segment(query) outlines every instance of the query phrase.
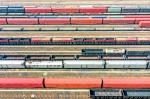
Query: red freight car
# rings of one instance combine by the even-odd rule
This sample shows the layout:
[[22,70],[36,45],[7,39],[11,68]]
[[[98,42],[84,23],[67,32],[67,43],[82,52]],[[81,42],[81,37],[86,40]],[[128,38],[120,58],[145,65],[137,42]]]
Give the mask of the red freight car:
[[25,12],[28,13],[51,13],[52,11],[52,9],[50,8],[25,8]]
[[106,38],[95,38],[95,44],[105,44]]
[[81,6],[80,11],[80,13],[102,13],[107,12],[107,7],[100,8],[100,7],[95,8],[91,7],[82,8]]
[[21,38],[10,38],[9,41],[9,43],[13,45],[14,44],[19,44],[20,42],[19,43],[20,39]]
[[99,78],[95,79],[97,78],[46,78],[45,81],[45,87],[54,88],[101,88],[102,82],[103,81]]
[[128,18],[150,18],[150,15],[126,15],[123,17]]
[[112,19],[107,18],[105,19],[103,19],[103,24],[134,24],[135,20],[134,18],[121,18],[123,19],[119,18],[110,18]]
[[102,18],[93,18],[95,19],[89,18],[76,18],[78,19],[74,18],[76,19],[71,19],[71,24],[102,24]]
[[43,86],[43,78],[0,78],[0,88],[37,88],[35,87],[42,88]]
[[12,18],[8,19],[10,18],[7,19],[8,24],[21,25],[25,25],[38,24],[38,19],[34,19],[36,18],[32,19],[23,18],[15,19],[17,18],[10,19]]
[[106,40],[105,44],[111,44],[109,45],[114,44],[115,44],[116,40],[115,38],[106,38]]
[[70,19],[58,19],[60,18],[56,19],[47,19],[41,18],[40,20],[39,18],[39,23],[42,24],[70,24]]
[[135,20],[135,24],[138,24],[142,21],[150,21],[150,18],[136,18]]
[[79,12],[79,8],[52,8],[52,12],[57,13],[75,13]]
[[47,37],[48,38],[42,38],[41,41],[42,44],[51,44],[51,38]]
[[146,78],[131,78],[133,79],[129,78],[104,78],[103,81],[103,88],[134,88],[138,89],[143,88],[150,88],[150,79]]
[[150,27],[150,21],[140,21],[139,26],[142,27]]
[[127,38],[127,44],[137,44],[137,38],[131,37],[133,38]]
[[28,44],[26,45],[30,44],[30,38],[21,38],[20,40],[20,44],[24,44],[22,45],[26,44]]
[[81,45],[84,44],[84,38],[73,38],[73,44]]
[[149,39],[147,38],[137,38],[138,44],[149,44]]
[[31,44],[41,44],[41,42],[42,38],[31,38]]
[[6,19],[0,19],[0,24],[7,24],[7,23]]
[[9,39],[10,38],[0,38],[0,44],[9,44],[9,41],[8,43]]
[[127,44],[127,38],[116,38],[116,44],[121,44],[119,45],[123,44]]

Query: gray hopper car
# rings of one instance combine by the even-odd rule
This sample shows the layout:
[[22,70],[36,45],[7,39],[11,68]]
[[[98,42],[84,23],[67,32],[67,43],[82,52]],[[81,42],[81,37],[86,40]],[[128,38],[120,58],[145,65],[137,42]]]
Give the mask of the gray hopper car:
[[38,61],[36,60],[32,61],[16,60],[0,60],[0,68],[43,68],[47,69],[45,68],[51,69],[55,68],[56,69],[83,69],[81,68],[86,69],[145,69],[150,68],[150,66],[149,61],[143,60],[70,60],[54,61]]

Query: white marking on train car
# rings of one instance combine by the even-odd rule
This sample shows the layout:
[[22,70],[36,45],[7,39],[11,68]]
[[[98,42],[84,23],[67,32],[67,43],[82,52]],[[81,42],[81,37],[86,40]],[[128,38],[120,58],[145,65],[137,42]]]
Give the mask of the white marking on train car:
[[43,91],[48,92],[58,92],[56,91],[63,92],[69,92],[67,91],[72,92],[88,92],[90,90],[0,90],[0,91],[13,92],[29,92],[27,91],[37,92],[41,91],[42,93],[42,91],[45,92]]

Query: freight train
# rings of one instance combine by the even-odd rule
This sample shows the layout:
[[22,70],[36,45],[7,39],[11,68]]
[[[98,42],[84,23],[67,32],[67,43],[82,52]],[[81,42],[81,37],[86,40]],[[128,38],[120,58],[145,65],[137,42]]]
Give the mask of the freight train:
[[78,25],[76,24],[80,25],[81,23],[81,25],[96,24],[94,25],[99,24],[139,24],[141,22],[146,21],[150,21],[149,18],[1,18],[0,20],[0,24],[3,25],[7,24],[18,25],[38,25],[36,24],[45,25],[64,25],[64,24],[68,25],[72,24],[73,25]]
[[130,99],[132,98],[137,99],[149,99],[150,97],[150,89],[149,91],[150,85],[150,78],[0,78],[0,88],[63,88],[63,89],[65,88],[70,89],[68,88],[75,89],[85,89],[90,88],[89,94],[92,99],[102,99],[100,98],[106,99],[112,98],[110,99],[123,99],[121,98]]
[[43,87],[50,88],[83,88],[81,89],[90,88],[105,88],[122,89],[146,89],[150,88],[150,78],[0,78],[0,88],[45,88]]
[[80,68],[89,69],[130,69],[128,68],[135,69],[139,69],[141,68],[146,69],[150,68],[150,51],[128,51],[124,49],[104,49],[106,50],[100,49],[82,49],[82,55],[50,55],[26,55],[28,56],[22,55],[1,55],[0,58],[0,68],[42,68],[49,68],[54,69],[52,68],[61,69],[82,69]]
[[41,8],[41,7],[39,8],[35,6],[0,6],[0,13],[89,13],[87,14],[92,13],[140,13],[138,12],[143,13],[150,12],[150,8],[149,6],[145,6],[141,5],[143,6],[132,6],[116,7],[118,6],[114,7],[84,7],[68,8],[52,8],[54,7],[50,8]]
[[3,69],[18,68],[19,69],[24,68],[28,69],[32,68],[32,69],[36,68],[55,69],[83,69],[81,68],[86,69],[146,69],[150,68],[150,61],[144,60],[71,60],[55,61],[32,61],[16,60],[0,60],[0,68]]
[[124,37],[120,38],[119,37],[115,38],[111,38],[113,37],[109,38],[49,38],[51,37],[42,38],[38,37],[40,38],[0,38],[0,45],[150,45],[150,38],[148,37],[132,37],[124,38],[126,37],[122,38]]
[[149,99],[150,97],[150,89],[91,89],[89,93],[90,97],[90,98],[95,99]]

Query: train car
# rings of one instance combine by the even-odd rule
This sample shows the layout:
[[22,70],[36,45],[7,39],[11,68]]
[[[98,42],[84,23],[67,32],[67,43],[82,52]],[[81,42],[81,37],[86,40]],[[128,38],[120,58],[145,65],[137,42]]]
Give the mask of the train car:
[[133,99],[139,99],[137,98],[145,99],[149,99],[150,97],[150,90],[148,89],[125,89],[123,90],[124,96],[125,99],[130,99],[128,98]]
[[50,68],[53,69],[54,68],[58,69],[63,68],[62,65],[63,67],[62,61],[26,61],[25,64],[26,68],[48,68],[46,69]]
[[9,43],[9,38],[0,38],[0,45],[8,45]]
[[73,38],[73,44],[78,45],[80,45],[84,44],[84,38]]
[[34,18],[29,18],[31,19],[25,18],[7,18],[7,22],[8,24],[17,25],[33,25],[38,24],[38,19]]
[[31,39],[29,38],[20,38],[20,44],[23,45],[30,45],[31,43]]
[[126,45],[127,43],[127,38],[116,38],[116,44],[119,45]]
[[51,39],[50,37],[45,37],[47,38],[41,38],[41,44],[46,45],[51,45],[52,44]]
[[104,18],[103,20],[103,24],[134,24],[135,20],[134,18]]
[[121,9],[123,8],[120,7],[108,7],[107,10],[108,13],[121,13]]
[[68,45],[72,44],[72,38],[62,38],[63,45],[64,44],[70,44]]
[[0,13],[7,13],[7,9],[9,8],[0,8]]
[[142,27],[148,27],[146,28],[150,27],[150,21],[140,21],[139,26]]
[[10,38],[9,40],[9,44],[14,45],[19,45],[20,43],[20,38]]
[[77,89],[81,88],[79,89],[83,88],[81,89],[90,88],[101,88],[102,84],[102,79],[100,78],[46,78],[45,81],[45,87],[48,88],[79,88]]
[[72,38],[52,38],[52,44],[55,45],[55,44],[58,45],[65,45],[68,44],[66,45],[70,44],[68,45],[72,44]]
[[52,45],[50,44],[57,45],[138,45],[136,44],[143,45],[149,45],[150,43],[150,38],[49,38],[51,37],[41,38],[38,37],[34,38],[0,38],[0,44],[3,45],[9,45],[7,44],[14,45],[30,45],[28,44],[37,45]]
[[35,61],[39,61],[37,60],[44,61],[50,61],[51,57],[50,55],[28,55],[26,59],[26,60]]
[[41,45],[42,44],[41,40],[43,39],[41,38],[31,38],[31,44],[34,45]]
[[150,51],[139,51],[131,50],[127,50],[126,53],[126,55],[149,55],[150,53]]
[[95,44],[98,45],[104,45],[106,41],[106,38],[95,38]]
[[143,45],[148,45],[149,43],[149,39],[147,38],[137,38],[138,44]]
[[3,60],[25,60],[26,58],[26,56],[24,55],[4,55],[3,58]]
[[2,18],[1,20],[0,18],[0,24],[5,25],[3,24],[7,24],[7,22],[6,18]]
[[142,12],[150,12],[150,7],[148,6],[142,5],[144,6],[138,6],[141,8],[140,11],[140,12],[144,13]]
[[105,68],[108,69],[109,68],[122,69],[130,69],[128,68],[132,69],[136,69],[137,67],[137,69],[141,68],[142,69],[146,69],[148,65],[148,61],[144,60],[106,60],[106,64]]
[[95,44],[95,42],[94,38],[84,38],[84,44],[87,45],[91,45]]
[[116,43],[116,39],[114,38],[106,38],[105,44],[108,45],[114,45]]
[[89,96],[90,94],[90,98],[95,99],[122,99],[123,97],[123,93],[121,89],[90,89]]
[[25,13],[25,9],[23,8],[8,8],[7,11],[8,9],[8,13]]
[[150,18],[136,18],[135,20],[135,24],[138,24],[142,21],[146,21],[144,22],[150,21]]
[[25,61],[23,60],[16,60],[18,61],[14,60],[0,60],[0,68],[4,69],[7,68],[25,68],[24,63],[25,65]]
[[104,53],[103,49],[82,49],[82,55],[100,55],[104,54]]
[[101,56],[97,55],[77,55],[76,58],[78,60],[100,60],[101,58]]
[[104,68],[105,62],[106,61],[100,60],[65,60],[64,63],[64,68],[69,68],[67,69],[72,68],[72,69],[75,68],[79,69],[84,68]]
[[105,53],[108,54],[125,54],[125,49],[105,49]]
[[150,78],[103,78],[103,88],[115,88],[120,89],[118,88],[127,89],[144,89],[148,88],[146,89],[150,88]]
[[115,99],[149,99],[150,97],[150,90],[148,89],[90,89],[89,96],[90,94],[90,98],[95,99],[110,99],[108,98]]
[[43,80],[45,79],[41,78],[0,78],[0,88],[43,88],[44,87],[43,84]]
[[136,13],[140,12],[140,8],[138,7],[124,6],[126,7],[123,7],[121,12],[124,13]]
[[127,44],[130,45],[135,45],[139,42],[137,42],[137,38],[132,38],[134,37],[130,38],[127,38]]

